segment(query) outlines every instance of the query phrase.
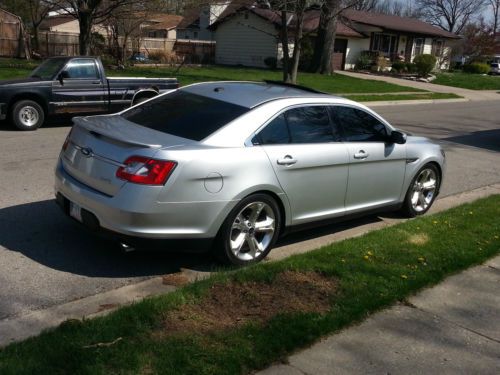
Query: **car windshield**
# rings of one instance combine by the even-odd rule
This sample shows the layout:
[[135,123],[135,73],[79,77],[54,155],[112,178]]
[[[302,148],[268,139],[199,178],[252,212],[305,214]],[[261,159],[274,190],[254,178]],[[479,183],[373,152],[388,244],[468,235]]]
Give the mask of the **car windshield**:
[[249,108],[202,96],[185,92],[178,90],[131,109],[121,115],[128,120],[145,127],[184,138],[199,141],[207,137],[236,118],[249,111]]
[[493,68],[498,68],[500,64],[498,63],[492,63],[491,66]]
[[53,58],[45,61],[31,72],[30,77],[41,78],[47,80],[55,78],[56,74],[62,69],[67,60],[66,58]]

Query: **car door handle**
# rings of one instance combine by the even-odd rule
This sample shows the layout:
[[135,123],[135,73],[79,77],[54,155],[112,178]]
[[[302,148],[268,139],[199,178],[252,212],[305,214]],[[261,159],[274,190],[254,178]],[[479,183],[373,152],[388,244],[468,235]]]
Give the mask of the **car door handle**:
[[358,151],[358,152],[354,154],[354,158],[357,159],[366,159],[369,155],[368,153],[363,150],[362,150]]
[[295,159],[291,156],[290,155],[286,155],[286,156],[282,158],[277,160],[277,164],[280,165],[292,165],[296,163],[297,163],[297,159]]
[[96,84],[101,84],[101,81],[92,81],[92,84],[98,85]]

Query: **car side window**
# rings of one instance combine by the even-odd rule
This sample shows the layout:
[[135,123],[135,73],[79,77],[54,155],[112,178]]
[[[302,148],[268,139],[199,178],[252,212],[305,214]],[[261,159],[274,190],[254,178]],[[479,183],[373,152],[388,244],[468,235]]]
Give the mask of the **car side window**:
[[280,114],[268,124],[265,127],[259,134],[260,138],[260,143],[265,144],[286,144],[290,143],[290,136],[289,131],[284,114]]
[[341,125],[343,134],[342,139],[348,142],[385,142],[388,136],[386,126],[376,118],[370,114],[362,110],[350,107],[340,106],[335,106],[330,108],[335,118],[337,118]]
[[68,79],[98,79],[99,77],[97,67],[94,61],[90,59],[74,59],[69,62],[65,69]]
[[320,106],[309,106],[307,107],[300,107],[291,109],[285,112],[285,115],[290,133],[291,143],[318,143],[331,142],[335,141],[328,113],[326,107]]
[[307,107],[299,107],[291,109],[279,115],[269,123],[259,133],[253,142],[261,144],[319,143],[339,141],[340,137],[336,124],[332,127],[327,109],[322,106],[309,106]]

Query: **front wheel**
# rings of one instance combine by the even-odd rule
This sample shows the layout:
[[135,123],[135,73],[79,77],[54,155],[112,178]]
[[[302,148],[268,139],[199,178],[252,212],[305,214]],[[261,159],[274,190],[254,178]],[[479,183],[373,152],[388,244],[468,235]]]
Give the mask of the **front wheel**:
[[403,206],[403,211],[407,216],[412,217],[423,214],[429,210],[433,203],[439,190],[440,184],[440,176],[437,167],[433,164],[427,164],[418,171],[411,183],[407,192]]
[[258,262],[266,256],[274,245],[279,235],[281,227],[281,217],[279,208],[275,200],[270,196],[263,194],[254,194],[242,200],[231,212],[226,219],[219,232],[214,248],[214,252],[218,259],[227,264],[242,266]]
[[30,100],[22,100],[15,103],[12,110],[12,120],[14,124],[18,129],[26,131],[33,130],[37,129],[43,124],[45,115],[43,109],[37,102]]

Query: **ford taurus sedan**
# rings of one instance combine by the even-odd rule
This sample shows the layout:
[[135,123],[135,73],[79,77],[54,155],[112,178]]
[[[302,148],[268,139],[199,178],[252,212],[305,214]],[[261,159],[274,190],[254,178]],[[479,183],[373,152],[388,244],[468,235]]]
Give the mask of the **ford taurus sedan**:
[[231,264],[243,265],[259,261],[265,257],[285,230],[311,223],[342,219],[359,213],[400,208],[410,217],[425,213],[438,195],[445,167],[445,154],[439,146],[422,137],[410,136],[396,129],[373,111],[358,103],[299,87],[275,83],[241,82],[212,82],[191,85],[160,96],[116,114],[77,118],[63,146],[56,169],[55,189],[57,201],[68,215],[95,230],[116,235],[123,243],[130,244],[139,239],[160,240],[165,248],[190,249],[193,244],[212,249],[219,259]]

